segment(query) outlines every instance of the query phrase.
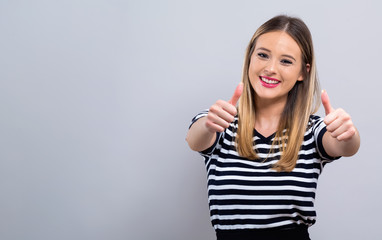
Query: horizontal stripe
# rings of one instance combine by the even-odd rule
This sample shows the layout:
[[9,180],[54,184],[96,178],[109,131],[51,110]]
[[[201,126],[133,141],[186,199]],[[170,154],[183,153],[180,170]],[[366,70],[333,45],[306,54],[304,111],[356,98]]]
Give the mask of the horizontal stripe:
[[[221,173],[227,172],[227,174],[233,174],[237,173],[241,175],[242,176],[253,176],[254,174],[258,176],[279,176],[285,174],[285,173],[281,173],[274,171],[270,172],[270,170],[268,169],[250,169],[242,167],[219,167],[217,166],[213,169],[217,172],[223,172]],[[295,168],[293,172],[293,176],[302,177],[312,177],[310,176],[306,176],[308,173],[308,175],[313,174],[317,174],[316,176],[318,179],[318,175],[321,172],[317,169],[313,169]],[[287,174],[289,175],[289,173],[286,173]],[[304,163],[307,164],[309,163]]]
[[297,191],[306,192],[315,191],[315,188],[307,188],[290,185],[278,186],[246,186],[240,185],[229,184],[221,186],[215,185],[209,185],[207,189],[210,190],[220,190],[229,189],[248,190],[278,190],[276,191],[283,190],[293,190]]
[[312,220],[304,218],[299,217],[299,216],[295,217],[285,216],[286,217],[281,217],[270,219],[242,219],[228,220],[214,219],[210,221],[214,224],[227,225],[235,226],[243,224],[254,225],[267,225],[271,226],[277,223],[288,221],[292,222],[296,224],[299,222],[303,222],[306,224],[313,224],[315,220]]
[[216,209],[219,210],[223,210],[242,209],[255,210],[259,209],[263,210],[272,209],[292,209],[297,208],[303,211],[310,211],[313,209],[310,207],[306,207],[291,205],[211,205],[210,208],[212,210]]
[[[208,181],[208,185],[215,186],[240,186],[241,189],[244,189],[252,191],[252,190],[260,190],[256,187],[264,187],[260,189],[261,190],[264,189],[280,191],[278,190],[284,190],[288,189],[289,190],[302,191],[307,192],[312,190],[310,189],[315,189],[317,185],[316,183],[310,183],[294,181],[248,181],[229,179],[231,180],[222,180],[218,181],[214,180],[210,180]],[[224,189],[231,189],[231,187],[228,187]],[[293,186],[293,188],[290,187]]]
[[246,229],[260,229],[271,228],[275,228],[283,226],[291,225],[296,224],[306,224],[302,221],[297,221],[295,222],[291,220],[286,220],[284,221],[278,222],[270,224],[243,224],[229,225],[215,224],[214,227],[216,229],[227,230]]
[[252,205],[256,206],[267,205],[278,205],[287,206],[285,205],[292,206],[307,207],[312,208],[308,211],[310,211],[314,210],[312,202],[293,200],[285,200],[287,199],[279,200],[270,200],[266,199],[260,200],[250,200],[230,199],[224,199],[219,200],[210,200],[209,202],[210,206],[216,205],[214,206],[241,205],[247,205],[245,206]]
[[292,218],[299,217],[306,220],[308,219],[307,217],[302,215],[298,213],[294,213],[292,214],[284,214],[264,215],[256,215],[244,214],[228,215],[222,216],[218,215],[214,215],[209,218],[212,220],[218,219],[221,220],[229,220],[246,219],[263,220],[267,220],[275,218],[286,218],[284,217]]
[[275,208],[276,209],[214,209],[210,211],[211,215],[222,215],[220,216],[229,215],[241,214],[244,215],[265,215],[286,214],[292,214],[296,212],[297,212],[304,216],[314,219],[316,215],[314,209],[309,209],[303,210],[296,208],[283,209],[279,209]]
[[317,179],[304,178],[291,176],[250,176],[230,175],[220,176],[210,175],[209,177],[208,175],[208,180],[215,180],[220,181],[225,180],[250,181],[254,181],[259,182],[257,181],[268,182],[266,181],[273,182],[279,182],[290,181],[306,183],[316,183]]
[[244,195],[253,196],[258,195],[263,196],[261,195],[267,196],[271,195],[282,196],[288,196],[293,195],[297,197],[310,197],[314,198],[315,197],[315,193],[314,191],[310,191],[306,192],[293,190],[292,189],[282,190],[270,190],[267,188],[265,190],[261,190],[233,189],[218,189],[220,190],[209,189],[208,192],[209,195],[228,195],[226,194],[235,195]]
[[225,195],[210,195],[208,198],[209,201],[214,200],[224,200],[228,199],[247,200],[291,200],[304,201],[313,202],[315,198],[309,197],[302,197],[291,195],[264,195],[253,195],[255,196],[247,195],[232,195],[227,194]]

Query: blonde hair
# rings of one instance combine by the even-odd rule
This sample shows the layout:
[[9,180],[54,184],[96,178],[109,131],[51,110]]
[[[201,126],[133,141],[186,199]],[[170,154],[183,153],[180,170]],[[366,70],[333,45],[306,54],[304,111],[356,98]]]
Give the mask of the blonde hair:
[[[247,48],[244,61],[243,70],[242,81],[244,85],[244,89],[238,105],[238,128],[237,135],[235,139],[237,149],[240,156],[250,159],[259,159],[253,144],[253,129],[255,125],[255,118],[254,91],[250,83],[248,73],[251,56],[255,47],[257,39],[263,34],[275,31],[283,31],[287,33],[296,41],[300,48],[302,53],[302,68],[304,79],[303,81],[297,81],[295,85],[288,94],[286,105],[282,113],[277,131],[272,144],[272,148],[276,145],[280,145],[281,157],[272,168],[278,171],[292,171],[297,163],[298,156],[309,121],[310,115],[314,113],[318,110],[320,103],[320,99],[319,84],[316,69],[315,59],[311,34],[308,28],[302,20],[296,18],[283,15],[279,15],[265,22],[254,34]],[[307,64],[311,65],[309,71],[307,69]]]

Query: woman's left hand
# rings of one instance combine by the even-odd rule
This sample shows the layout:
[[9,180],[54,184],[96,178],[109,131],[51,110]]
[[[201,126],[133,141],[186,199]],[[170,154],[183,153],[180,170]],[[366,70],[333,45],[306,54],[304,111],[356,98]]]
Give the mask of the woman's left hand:
[[341,108],[335,109],[331,106],[327,92],[323,90],[321,96],[321,100],[325,110],[326,117],[324,118],[324,122],[327,126],[327,130],[333,138],[335,138],[339,141],[346,141],[351,139],[355,135],[357,131],[353,123],[350,115],[345,111]]

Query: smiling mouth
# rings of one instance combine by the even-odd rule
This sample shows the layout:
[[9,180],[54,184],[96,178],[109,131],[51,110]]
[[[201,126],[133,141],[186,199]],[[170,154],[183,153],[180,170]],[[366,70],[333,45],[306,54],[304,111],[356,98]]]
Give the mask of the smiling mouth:
[[279,84],[280,82],[279,80],[272,78],[261,76],[260,75],[260,80],[265,83],[268,84],[273,84],[271,85]]
[[263,87],[268,88],[274,88],[278,86],[278,85],[282,82],[278,80],[273,78],[262,76],[260,76],[260,81]]

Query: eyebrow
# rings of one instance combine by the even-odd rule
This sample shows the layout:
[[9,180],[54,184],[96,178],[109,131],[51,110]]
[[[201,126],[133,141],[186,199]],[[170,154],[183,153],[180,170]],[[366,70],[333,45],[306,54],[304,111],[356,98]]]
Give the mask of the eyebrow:
[[[290,58],[294,60],[295,62],[296,60],[296,59],[290,55],[286,54],[285,54],[281,55],[281,56]],[[259,48],[255,50],[261,50],[269,52],[271,52],[269,49],[262,47]]]

